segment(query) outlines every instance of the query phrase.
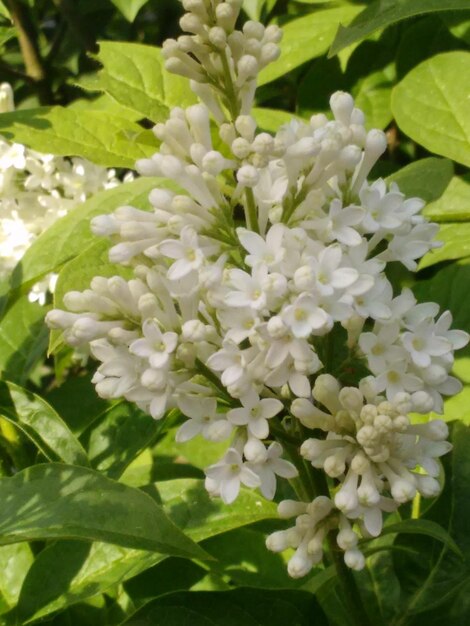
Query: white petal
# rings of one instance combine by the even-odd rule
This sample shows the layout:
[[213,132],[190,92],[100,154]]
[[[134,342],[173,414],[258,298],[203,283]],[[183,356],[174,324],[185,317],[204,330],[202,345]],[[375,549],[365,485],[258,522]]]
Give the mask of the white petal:
[[266,399],[262,399],[260,403],[261,415],[264,418],[268,419],[278,414],[282,410],[283,406],[282,401],[272,398],[268,398]]
[[201,422],[195,419],[190,419],[183,424],[178,430],[175,437],[176,442],[180,443],[188,441],[194,437],[201,432],[202,426]]
[[240,489],[240,476],[236,475],[220,483],[220,494],[222,499],[225,504],[229,504],[233,502],[237,497]]
[[364,515],[364,524],[368,532],[374,537],[376,537],[380,535],[382,528],[382,511],[378,508],[366,508]]

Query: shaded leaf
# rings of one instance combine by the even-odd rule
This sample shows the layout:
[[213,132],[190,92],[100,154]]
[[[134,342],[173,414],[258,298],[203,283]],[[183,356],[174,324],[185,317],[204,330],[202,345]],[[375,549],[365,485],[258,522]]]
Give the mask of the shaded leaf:
[[[30,618],[47,615],[105,590],[113,584],[120,583],[133,577],[162,561],[164,555],[101,543],[93,543],[87,556],[81,542],[60,541],[49,547],[37,557],[25,583],[26,591],[20,602],[21,611]],[[170,481],[158,485],[163,508],[172,520],[191,538],[198,541],[265,519],[277,516],[275,504],[250,491],[242,489],[236,502],[228,506],[210,498],[206,491],[202,480],[189,479]],[[51,589],[43,582],[49,578],[51,563],[55,563],[54,578],[51,582]],[[61,579],[68,583],[60,585]],[[160,592],[156,586],[155,593]]]
[[465,221],[470,221],[470,174],[453,177],[442,196],[436,201],[424,208],[424,214],[431,220],[440,222]]
[[330,57],[354,43],[364,39],[376,31],[408,18],[438,11],[464,10],[469,8],[467,0],[375,0],[346,27],[340,25],[333,43],[329,52]]
[[294,590],[254,590],[241,588],[232,591],[216,592],[180,592],[166,595],[147,604],[122,624],[128,626],[180,626],[185,623],[194,626],[273,626],[327,626],[328,622],[315,597],[306,592]]
[[397,523],[386,526],[385,525],[382,531],[382,536],[389,534],[419,534],[426,535],[441,542],[460,557],[462,555],[461,551],[449,533],[440,525],[430,520],[422,519],[410,519],[408,520],[403,520]]
[[333,40],[339,22],[346,24],[360,11],[361,6],[345,6],[337,8],[317,11],[289,22],[283,26],[283,38],[281,42],[281,58],[264,68],[259,75],[258,84],[263,85],[272,81],[282,76],[308,61],[325,53]]
[[133,22],[141,8],[146,4],[147,4],[148,0],[110,0],[119,10],[129,22]]
[[188,557],[206,558],[206,554],[176,527],[154,501],[141,491],[113,481],[92,470],[73,466],[52,463],[30,467],[11,478],[0,479],[0,495],[2,502],[0,517],[0,545],[32,540],[42,540],[56,538],[74,538],[108,542],[127,547],[156,551],[160,553]]
[[88,454],[92,465],[95,469],[108,476],[117,479],[132,461],[155,437],[161,427],[153,418],[139,409],[133,404],[126,402],[121,402],[107,410],[99,424],[91,430],[88,443]]
[[23,385],[38,361],[44,357],[46,351],[48,338],[48,331],[44,323],[44,317],[47,309],[37,303],[30,302],[26,295],[16,301],[0,320],[0,371],[3,377]]
[[84,450],[67,426],[50,405],[40,397],[10,382],[0,382],[0,414],[24,433],[50,461],[64,461],[62,462],[78,465],[88,465],[88,459]]
[[394,173],[387,178],[387,183],[395,182],[406,196],[411,197],[418,197],[430,202],[436,200],[442,196],[452,179],[454,168],[451,160],[434,157],[429,157],[414,162]]
[[[15,37],[16,37],[16,29],[11,27],[8,27],[0,26],[0,46],[2,46]],[[1,13],[1,8],[0,11]]]

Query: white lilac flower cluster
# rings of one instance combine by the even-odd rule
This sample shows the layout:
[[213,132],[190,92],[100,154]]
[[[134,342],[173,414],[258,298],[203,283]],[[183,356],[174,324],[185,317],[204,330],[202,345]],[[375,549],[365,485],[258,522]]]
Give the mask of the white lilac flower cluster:
[[[6,278],[35,239],[46,229],[71,209],[98,191],[115,187],[120,183],[114,170],[108,170],[81,158],[67,159],[37,152],[17,143],[11,143],[0,136],[0,278]],[[0,85],[0,113],[14,111],[14,102],[12,88],[7,82]],[[48,288],[52,289],[56,278],[51,275],[33,287],[30,297],[43,302]]]
[[[449,451],[446,425],[441,419],[413,426],[409,412],[442,411],[442,396],[457,393],[460,384],[450,375],[454,350],[466,344],[467,334],[450,328],[450,312],[438,317],[437,304],[417,304],[409,289],[396,294],[384,270],[392,260],[415,270],[417,260],[432,247],[437,228],[419,214],[423,201],[405,198],[396,185],[366,179],[387,143],[381,130],[365,131],[363,115],[346,92],[331,96],[332,119],[317,114],[308,122],[293,120],[274,135],[259,131],[250,112],[258,70],[278,56],[279,29],[248,21],[241,31],[234,29],[241,1],[184,0],[187,13],[180,24],[191,33],[165,45],[167,68],[187,76],[203,103],[173,110],[168,121],[154,128],[162,146],[157,154],[136,164],[141,174],[169,178],[181,192],[158,188],[150,194],[151,211],[126,206],[92,221],[94,233],[111,238],[110,261],[133,267],[133,279],[94,277],[89,290],[65,294],[64,309],[48,313],[49,326],[63,330],[65,341],[74,346],[87,344],[100,364],[93,379],[100,397],[128,399],[159,420],[175,406],[186,419],[175,436],[182,443],[199,434],[207,441],[229,441],[224,458],[206,469],[206,488],[228,504],[237,498],[241,485],[259,489],[266,498],[274,497],[277,477],[293,479],[306,459],[329,487],[310,502],[287,500],[278,504],[281,518],[296,518],[293,528],[271,534],[266,543],[271,550],[295,549],[288,566],[291,576],[304,576],[321,558],[325,537],[334,532],[348,566],[359,569],[365,564],[357,539],[380,534],[383,514],[419,494],[434,497],[439,491],[437,458]],[[281,458],[286,447],[291,460]]]

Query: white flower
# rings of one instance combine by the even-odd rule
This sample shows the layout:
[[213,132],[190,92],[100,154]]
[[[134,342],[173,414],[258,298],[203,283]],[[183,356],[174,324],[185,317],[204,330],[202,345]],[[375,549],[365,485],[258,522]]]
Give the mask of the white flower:
[[254,392],[241,398],[242,407],[238,408],[232,409],[227,413],[227,419],[233,424],[239,426],[247,426],[248,431],[251,435],[260,439],[265,439],[269,433],[269,427],[268,420],[278,414],[283,408],[283,403],[274,398],[265,398],[260,400],[259,395]]
[[176,442],[185,442],[200,434],[206,439],[210,441],[222,441],[230,436],[232,429],[231,424],[226,420],[224,415],[217,413],[217,402],[215,398],[207,398],[190,396],[181,396],[178,400],[178,407],[185,416],[189,418],[178,430],[176,434]]
[[260,490],[264,497],[270,500],[274,498],[276,487],[276,475],[288,479],[296,477],[298,472],[294,465],[290,462],[280,458],[283,451],[282,447],[279,443],[275,442],[270,445],[266,451],[266,457],[260,462],[249,465],[260,478]]
[[250,253],[246,256],[245,261],[250,267],[254,267],[259,264],[263,264],[270,269],[278,269],[280,263],[283,259],[286,251],[282,244],[285,227],[279,223],[271,227],[268,232],[265,239],[259,235],[251,231],[240,228],[237,229],[237,234],[241,244]]
[[144,320],[142,328],[144,337],[136,340],[130,344],[129,351],[137,356],[148,359],[150,364],[154,368],[161,368],[167,365],[170,355],[175,351],[178,340],[178,335],[173,332],[162,333],[156,320]]
[[363,218],[365,212],[360,207],[350,206],[343,208],[341,200],[336,199],[331,202],[327,216],[305,221],[302,225],[308,229],[314,230],[320,238],[327,242],[337,241],[347,246],[355,246],[360,244],[362,240],[361,236],[353,226],[357,226]]
[[229,504],[233,502],[238,496],[241,484],[251,488],[258,487],[261,482],[257,474],[245,463],[244,463],[240,454],[236,449],[230,448],[219,463],[209,466],[206,470],[206,475],[210,482],[211,490],[219,493],[224,503]]
[[282,319],[296,338],[305,338],[312,334],[319,335],[325,334],[330,329],[332,324],[329,315],[322,309],[318,306],[314,297],[305,293],[299,296],[293,303],[285,308],[282,313]]
[[177,280],[186,276],[191,272],[200,268],[204,260],[204,254],[198,243],[198,234],[190,227],[186,227],[181,231],[180,240],[167,239],[159,244],[158,249],[161,254],[172,259],[176,259],[168,271],[168,278],[171,280]]

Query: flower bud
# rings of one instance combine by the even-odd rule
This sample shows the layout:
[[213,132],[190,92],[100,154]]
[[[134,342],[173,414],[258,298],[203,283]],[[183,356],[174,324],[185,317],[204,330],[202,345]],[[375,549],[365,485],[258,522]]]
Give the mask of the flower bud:
[[284,500],[279,503],[277,508],[278,514],[281,519],[287,519],[292,518],[305,513],[306,509],[306,505],[305,503],[293,500]]
[[287,539],[287,535],[286,531],[276,531],[268,536],[266,540],[266,545],[267,549],[273,552],[278,553],[282,552],[288,548],[289,544]]
[[259,174],[258,170],[254,167],[250,165],[244,165],[238,170],[236,175],[239,183],[244,186],[249,187],[254,187],[258,183],[259,179]]
[[358,571],[362,570],[365,566],[365,559],[363,554],[357,549],[352,549],[346,551],[344,555],[344,560],[347,566],[352,569]]
[[345,92],[337,91],[330,98],[330,106],[336,120],[345,125],[349,125],[354,105],[354,101],[351,95]]
[[5,113],[15,111],[13,91],[11,85],[5,82],[0,85],[0,113]]
[[235,124],[236,129],[244,139],[251,142],[253,140],[254,136],[257,126],[256,122],[252,116],[246,115],[241,115],[236,118]]

